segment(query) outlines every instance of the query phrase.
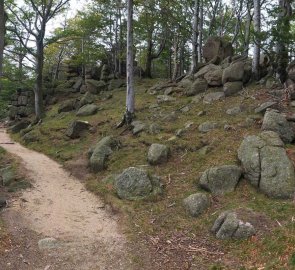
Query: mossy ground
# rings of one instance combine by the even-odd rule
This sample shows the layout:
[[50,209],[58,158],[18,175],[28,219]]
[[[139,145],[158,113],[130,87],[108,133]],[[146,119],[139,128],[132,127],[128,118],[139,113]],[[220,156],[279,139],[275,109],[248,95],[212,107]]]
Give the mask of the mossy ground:
[[[237,164],[237,150],[244,136],[259,133],[261,124],[257,119],[249,126],[245,125],[247,117],[253,114],[254,108],[260,103],[259,99],[252,99],[253,95],[261,90],[259,86],[248,87],[243,94],[207,105],[201,103],[192,103],[192,97],[177,97],[176,101],[159,105],[161,109],[150,109],[150,105],[157,103],[156,96],[149,94],[146,90],[157,82],[156,80],[142,80],[136,82],[136,118],[148,124],[156,123],[164,130],[158,134],[153,135],[146,132],[134,137],[129,130],[115,129],[124,112],[125,96],[124,89],[112,91],[113,97],[108,100],[95,102],[104,109],[93,116],[77,118],[74,112],[58,114],[58,104],[49,108],[43,123],[32,131],[38,136],[39,141],[27,145],[34,149],[43,152],[62,163],[86,157],[87,150],[106,135],[113,135],[119,138],[123,147],[111,156],[106,171],[95,175],[89,174],[85,183],[90,190],[104,197],[107,203],[122,213],[126,231],[134,245],[133,260],[138,266],[149,269],[295,269],[295,206],[293,201],[281,201],[268,199],[243,180],[233,193],[223,196],[211,197],[212,204],[209,210],[199,218],[191,218],[184,211],[182,201],[185,197],[199,190],[197,183],[201,172],[214,165]],[[110,183],[105,184],[101,180],[110,174],[115,174],[130,166],[142,166],[154,174],[160,175],[166,188],[164,196],[142,201],[129,202],[118,200]],[[209,230],[218,214],[222,211],[241,207],[252,209],[261,215],[262,224],[260,232],[250,239],[241,241],[220,241],[210,234]],[[168,163],[154,167],[147,165],[146,159],[148,146],[153,143],[163,143],[170,146],[172,154]],[[89,121],[94,128],[94,132],[85,134],[81,139],[71,140],[65,136],[65,129],[73,119],[81,119]],[[220,124],[220,128],[202,135],[198,130],[198,125],[206,121],[213,121]],[[187,104],[191,108],[187,113],[176,112],[177,117],[174,121],[163,120],[164,116],[181,108]],[[247,109],[236,116],[227,115],[225,110],[241,103]],[[178,129],[183,128],[189,120],[194,123],[179,139],[168,141]],[[146,258],[141,254],[141,249],[148,249],[150,253],[150,266],[146,267]],[[202,155],[197,152],[204,144],[209,144],[211,149],[208,154]],[[232,129],[224,131],[224,124],[230,125]],[[198,116],[199,111],[206,111],[205,116]],[[14,135],[15,139],[20,140],[20,136]]]

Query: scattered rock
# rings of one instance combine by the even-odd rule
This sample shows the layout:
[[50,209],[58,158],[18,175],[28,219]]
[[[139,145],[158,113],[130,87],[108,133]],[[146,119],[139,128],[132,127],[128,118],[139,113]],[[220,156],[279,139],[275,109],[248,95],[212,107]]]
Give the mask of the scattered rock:
[[221,86],[222,84],[222,79],[223,71],[221,68],[219,69],[207,72],[204,76],[204,77],[207,82],[209,86]]
[[238,157],[241,162],[243,167],[244,177],[253,185],[262,191],[263,193],[272,198],[280,198],[284,199],[289,198],[293,198],[295,190],[295,176],[293,164],[287,155],[284,145],[278,134],[272,131],[265,131],[257,136],[249,136],[244,139],[238,150]]
[[93,104],[87,104],[80,108],[76,114],[78,116],[88,116],[96,114],[99,108],[97,105]]
[[22,140],[26,143],[31,143],[39,141],[39,137],[34,133],[36,132],[30,131],[28,132],[27,132],[22,136]]
[[231,96],[237,93],[242,90],[243,84],[243,82],[238,81],[236,82],[229,82],[225,83],[223,87],[224,94],[227,98],[227,96]]
[[120,175],[116,177],[115,182],[115,188],[118,195],[121,199],[133,200],[137,200],[145,198],[151,195],[162,194],[163,188],[159,178],[155,176],[151,176],[144,170],[133,167],[131,167],[124,170]]
[[295,136],[291,123],[289,123],[283,115],[278,112],[274,110],[267,110],[264,116],[263,122],[262,125],[262,130],[267,130],[277,132],[285,143],[290,143],[294,140]]
[[234,191],[234,190],[237,185],[242,174],[242,169],[239,167],[235,165],[224,165],[222,166],[214,167],[206,170],[202,175],[199,183],[202,188],[211,192],[216,195],[221,195]]
[[187,105],[183,107],[179,110],[181,111],[179,112],[186,113],[190,111],[190,106]]
[[83,80],[80,76],[76,81],[72,87],[73,88],[72,92],[76,92],[75,93],[80,91],[81,85],[82,87]]
[[185,131],[184,129],[178,129],[175,134],[177,137],[182,137],[184,135]]
[[156,165],[167,162],[169,154],[169,149],[167,146],[160,144],[152,144],[149,149],[148,154],[148,162],[152,165]]
[[213,93],[209,93],[205,95],[204,94],[203,103],[206,104],[210,104],[214,102],[214,101],[223,100],[225,98],[225,94],[222,92],[211,92]]
[[178,86],[186,89],[190,89],[193,83],[193,81],[191,80],[192,79],[187,77],[183,79],[178,83]]
[[91,79],[87,79],[86,81],[87,91],[91,93],[92,94],[97,94],[103,91],[107,90],[107,84],[103,81],[99,81]]
[[190,122],[186,122],[184,126],[185,129],[188,129],[192,127],[194,123],[193,121],[188,121]]
[[192,217],[197,217],[202,214],[205,210],[209,208],[210,204],[210,200],[209,200],[208,196],[202,193],[196,193],[189,196],[183,200],[183,203],[186,210]]
[[91,126],[88,122],[79,120],[73,120],[75,121],[71,122],[66,132],[66,136],[71,137],[69,138],[73,139],[81,137],[82,133],[88,130],[89,130],[90,126]]
[[203,156],[208,154],[212,149],[212,147],[208,145],[205,146],[198,150],[198,154],[200,155],[204,155]]
[[202,93],[206,91],[208,87],[208,84],[206,80],[201,78],[197,78],[191,86],[191,87],[186,89],[185,94],[187,96],[194,96],[198,94]]
[[229,108],[226,112],[226,114],[234,116],[235,115],[237,115],[241,113],[242,111],[241,106],[234,106],[236,107]]
[[60,246],[60,243],[56,240],[58,239],[52,238],[46,238],[42,239],[38,241],[38,245],[39,249],[43,250],[44,249],[52,249],[56,248]]
[[113,79],[111,80],[110,81],[108,87],[109,92],[111,90],[112,90],[120,88],[125,86],[126,84],[125,80],[121,79]]
[[9,131],[12,133],[17,133],[24,129],[25,129],[32,123],[28,120],[21,120],[21,121],[9,128]]
[[95,101],[95,99],[94,94],[93,96],[90,92],[86,92],[84,96],[81,99],[79,103],[79,108],[83,107],[84,105],[91,104]]
[[158,134],[162,131],[162,127],[155,123],[152,123],[149,128],[149,133],[152,134]]
[[203,94],[199,94],[193,97],[191,102],[194,103],[198,103],[202,100],[204,95]]
[[255,109],[255,113],[265,113],[268,108],[274,108],[277,104],[277,102],[269,101],[264,103],[263,103],[258,107]]
[[0,170],[1,173],[2,183],[3,186],[9,186],[15,179],[16,178],[14,168],[13,170],[12,166],[8,166]]
[[116,140],[111,136],[107,136],[100,140],[89,154],[90,158],[89,162],[91,170],[96,173],[106,168],[106,163],[109,157],[113,152],[113,150],[114,150],[119,147],[119,142]]
[[200,125],[199,124],[198,130],[201,132],[205,133],[218,128],[219,127],[218,123],[214,122],[206,121],[208,122],[205,122]]
[[172,102],[176,100],[176,98],[170,96],[164,95],[158,95],[157,98],[157,102],[160,103]]
[[76,99],[71,99],[73,100],[67,100],[65,101],[60,105],[58,109],[58,113],[65,112],[69,112],[75,110],[77,106],[77,102],[78,103]]
[[216,236],[219,239],[239,239],[248,238],[255,234],[256,233],[255,229],[251,223],[247,222],[243,222],[242,220],[238,219],[236,212],[226,211],[222,213],[221,213],[217,219],[216,220],[211,230]]
[[134,135],[136,135],[146,130],[146,124],[141,121],[134,121],[131,123],[132,129],[133,136]]
[[202,111],[198,112],[197,116],[202,116],[206,115],[206,111]]

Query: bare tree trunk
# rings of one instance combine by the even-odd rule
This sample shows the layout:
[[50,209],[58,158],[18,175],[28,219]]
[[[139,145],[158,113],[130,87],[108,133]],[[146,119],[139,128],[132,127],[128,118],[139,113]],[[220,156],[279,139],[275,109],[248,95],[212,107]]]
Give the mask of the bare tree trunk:
[[63,45],[59,53],[56,67],[53,78],[53,81],[56,81],[58,78],[59,71],[60,65],[62,60],[65,47],[65,45]]
[[134,88],[133,59],[133,0],[128,0],[127,3],[128,14],[127,19],[127,85],[126,106],[126,116],[125,114],[126,119],[125,119],[127,124],[130,124],[132,120],[134,114],[135,100]]
[[152,62],[152,50],[153,46],[152,37],[152,33],[150,30],[148,34],[148,38],[147,45],[148,43],[147,50],[146,63],[145,72],[145,76],[149,78],[152,78],[151,70]]
[[[2,78],[3,74],[3,57],[4,53],[5,39],[5,28],[6,18],[7,18],[6,14],[4,10],[4,0],[0,0],[0,78]],[[0,91],[1,89],[1,83],[0,85]]]
[[288,65],[288,48],[290,41],[290,18],[292,14],[291,0],[279,0],[279,5],[280,11],[278,15],[278,31],[279,33],[278,40],[276,48],[277,58],[277,68],[276,75],[279,80],[283,83],[287,80],[288,75],[286,69]]
[[247,8],[247,18],[245,26],[245,30],[244,45],[244,55],[248,57],[249,52],[250,36],[250,30],[252,19],[251,10],[251,6],[250,1],[248,1]]
[[254,51],[253,58],[252,71],[254,76],[256,80],[259,80],[260,78],[259,64],[260,58],[260,44],[261,46],[260,38],[257,36],[260,34],[261,26],[260,4],[260,0],[254,0],[254,29],[255,33],[254,42]]
[[179,52],[179,37],[177,36],[175,36],[174,41],[174,49],[173,62],[174,68],[173,66],[173,71],[172,80],[175,81],[177,77],[179,68],[178,54]]
[[193,27],[192,46],[192,57],[191,72],[189,73],[193,74],[195,73],[197,69],[198,59],[198,45],[199,27],[199,4],[200,6],[199,0],[195,0],[194,13]]
[[42,90],[43,84],[43,73],[44,55],[44,51],[43,38],[38,38],[37,42],[36,43],[37,47],[36,66],[36,80],[34,92],[35,92],[35,109],[36,119],[38,120],[42,119],[42,118],[44,114],[43,93],[43,88]]
[[202,52],[203,36],[203,29],[204,19],[204,15],[203,4],[204,6],[203,0],[200,0],[199,19],[200,17],[199,26],[199,38],[198,55],[198,61],[201,62],[202,62]]

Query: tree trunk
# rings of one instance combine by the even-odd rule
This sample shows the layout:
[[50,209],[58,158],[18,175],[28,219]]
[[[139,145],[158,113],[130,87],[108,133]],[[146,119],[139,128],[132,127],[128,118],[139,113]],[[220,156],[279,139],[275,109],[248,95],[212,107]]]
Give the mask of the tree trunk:
[[200,0],[199,19],[200,17],[199,26],[199,38],[198,55],[198,61],[201,62],[202,62],[202,52],[203,36],[203,26],[204,22],[203,5],[203,0]]
[[152,38],[152,34],[150,31],[148,34],[148,41],[146,61],[145,74],[146,77],[151,78],[152,78],[151,70],[152,64],[152,51],[153,45]]
[[173,70],[172,81],[175,81],[177,77],[179,68],[178,54],[179,52],[179,39],[180,38],[176,37],[174,39],[174,47],[173,64],[174,65]]
[[36,80],[34,92],[35,92],[35,109],[36,119],[39,120],[44,116],[43,92],[43,72],[44,56],[44,52],[43,39],[39,39],[36,43],[37,47],[36,66]]
[[193,29],[192,44],[192,57],[191,72],[189,73],[193,74],[195,73],[197,69],[198,59],[198,45],[199,27],[199,4],[200,6],[199,0],[195,0],[194,13],[194,17],[192,31]]
[[252,19],[251,10],[251,6],[248,2],[247,9],[247,18],[245,26],[245,30],[244,45],[244,55],[248,57],[249,52],[250,36],[250,30]]
[[260,59],[260,46],[261,44],[259,36],[261,28],[261,24],[260,5],[260,0],[254,0],[254,30],[255,34],[254,41],[254,50],[252,67],[252,71],[255,79],[258,80],[260,79],[259,63]]
[[277,58],[277,70],[276,75],[279,80],[283,83],[287,80],[288,75],[286,69],[288,65],[288,49],[290,42],[290,17],[292,16],[292,12],[291,1],[289,0],[279,0],[279,5],[280,11],[278,15],[278,24],[277,22],[279,36],[278,34],[278,40],[276,48]]
[[[133,59],[133,0],[128,0],[127,3],[128,14],[127,17],[127,84],[126,105],[126,119],[127,124],[130,124],[132,117],[134,113],[135,102],[134,98],[135,98],[134,92]],[[127,118],[131,115],[131,119]]]
[[[6,14],[4,10],[4,0],[0,0],[0,79],[2,78],[3,74],[3,58],[5,42],[5,30]],[[0,85],[0,91],[1,89],[1,83]]]

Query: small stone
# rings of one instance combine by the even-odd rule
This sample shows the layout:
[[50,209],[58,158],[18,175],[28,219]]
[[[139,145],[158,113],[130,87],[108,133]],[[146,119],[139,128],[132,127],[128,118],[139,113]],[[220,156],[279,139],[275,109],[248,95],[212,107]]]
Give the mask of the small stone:
[[185,132],[183,129],[179,129],[177,130],[175,135],[178,137],[182,137]]
[[57,248],[61,245],[60,244],[55,238],[52,238],[48,237],[50,238],[45,238],[38,241],[38,245],[39,249],[52,249]]
[[207,94],[206,94],[203,99],[203,103],[206,104],[210,104],[214,102],[215,101],[223,100],[225,97],[225,96],[224,92],[215,92]]
[[190,107],[188,106],[186,106],[182,108],[179,110],[183,113],[186,113],[190,111]]
[[76,114],[78,116],[88,116],[96,114],[99,108],[97,105],[93,104],[87,104],[80,108]]
[[274,105],[277,105],[277,102],[269,101],[267,102],[266,102],[262,104],[257,108],[255,109],[255,113],[265,113],[265,112],[268,108],[272,108],[276,106]]
[[206,115],[206,111],[200,111],[200,113],[199,111],[197,115],[199,116],[203,116]]
[[187,129],[191,128],[193,126],[194,122],[190,121],[186,123],[185,124],[184,128]]
[[206,133],[210,131],[218,128],[219,127],[218,123],[208,121],[206,122],[205,122],[200,125],[199,124],[198,130],[201,132]]
[[71,139],[75,139],[81,137],[82,133],[85,131],[89,130],[90,126],[91,126],[88,122],[79,120],[73,120],[75,121],[71,122],[66,132],[66,136],[70,137]]
[[167,162],[170,150],[169,149],[167,146],[160,144],[152,144],[149,149],[148,154],[148,162],[152,165],[156,165]]
[[232,108],[231,108],[226,111],[226,114],[231,115],[237,115],[242,112],[241,108],[240,106],[236,106]]
[[183,203],[186,210],[192,217],[197,217],[203,213],[210,205],[210,201],[207,195],[206,195],[202,193],[197,193],[189,196],[183,200]]
[[146,130],[146,124],[141,121],[134,121],[131,123],[132,129],[133,127],[132,131],[133,135],[136,135]]
[[158,103],[161,103],[172,102],[176,100],[176,98],[170,96],[164,95],[158,95],[157,98]]

